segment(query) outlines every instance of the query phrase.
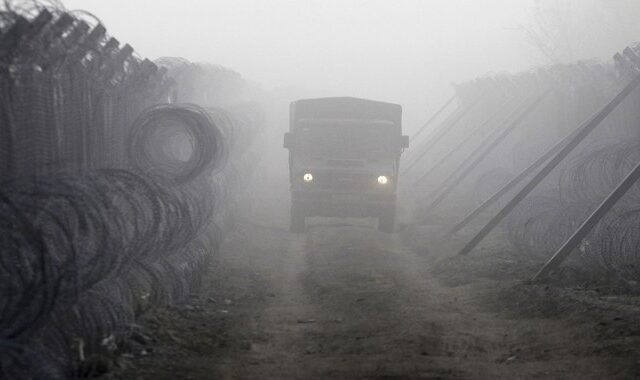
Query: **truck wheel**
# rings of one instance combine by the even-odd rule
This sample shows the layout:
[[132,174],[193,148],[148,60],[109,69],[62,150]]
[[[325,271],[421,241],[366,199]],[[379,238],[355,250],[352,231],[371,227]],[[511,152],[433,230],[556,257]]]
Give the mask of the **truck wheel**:
[[382,232],[389,233],[393,233],[395,229],[395,207],[379,217],[378,220],[378,229]]
[[305,217],[300,208],[296,204],[292,203],[291,208],[290,227],[290,231],[294,233],[301,233],[305,232]]

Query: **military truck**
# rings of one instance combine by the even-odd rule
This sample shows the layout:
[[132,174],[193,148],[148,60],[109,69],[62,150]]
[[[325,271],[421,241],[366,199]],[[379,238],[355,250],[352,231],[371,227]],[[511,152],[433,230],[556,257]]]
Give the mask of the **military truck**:
[[396,192],[401,152],[409,145],[409,138],[401,133],[402,109],[400,105],[350,97],[334,97],[332,98],[304,99],[292,102],[290,106],[290,127],[284,138],[284,147],[289,150],[289,160],[291,195],[291,232],[302,232],[306,230],[305,217],[372,217],[378,219],[378,230],[390,233],[394,231],[396,212]]

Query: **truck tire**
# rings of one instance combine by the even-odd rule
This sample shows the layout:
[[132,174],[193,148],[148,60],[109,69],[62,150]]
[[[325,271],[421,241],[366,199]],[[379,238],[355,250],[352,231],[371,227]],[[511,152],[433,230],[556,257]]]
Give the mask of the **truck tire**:
[[395,230],[395,207],[392,207],[386,212],[381,215],[378,219],[378,230],[382,232],[389,233],[393,233]]
[[293,233],[302,233],[306,231],[305,224],[305,217],[301,210],[299,206],[292,202],[291,208],[290,225],[290,231]]

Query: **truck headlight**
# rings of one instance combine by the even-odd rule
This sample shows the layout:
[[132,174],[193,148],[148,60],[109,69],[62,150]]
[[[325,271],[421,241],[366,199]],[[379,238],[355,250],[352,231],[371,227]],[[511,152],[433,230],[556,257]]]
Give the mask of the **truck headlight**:
[[386,185],[389,181],[388,177],[383,175],[382,175],[377,178],[377,180],[378,184],[382,185]]
[[308,183],[312,182],[313,180],[313,175],[310,173],[305,173],[303,176],[303,180]]

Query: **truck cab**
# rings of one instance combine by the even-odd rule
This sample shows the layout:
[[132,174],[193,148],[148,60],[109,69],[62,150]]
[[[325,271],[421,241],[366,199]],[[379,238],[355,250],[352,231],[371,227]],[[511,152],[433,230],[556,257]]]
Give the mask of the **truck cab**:
[[289,161],[291,192],[291,232],[301,232],[305,231],[305,217],[372,217],[378,219],[378,228],[385,232],[393,232],[395,224],[397,180],[401,153],[408,146],[409,138],[401,134],[401,123],[402,109],[400,105],[350,97],[303,99],[290,104],[290,131],[285,134],[284,145],[289,151]]

